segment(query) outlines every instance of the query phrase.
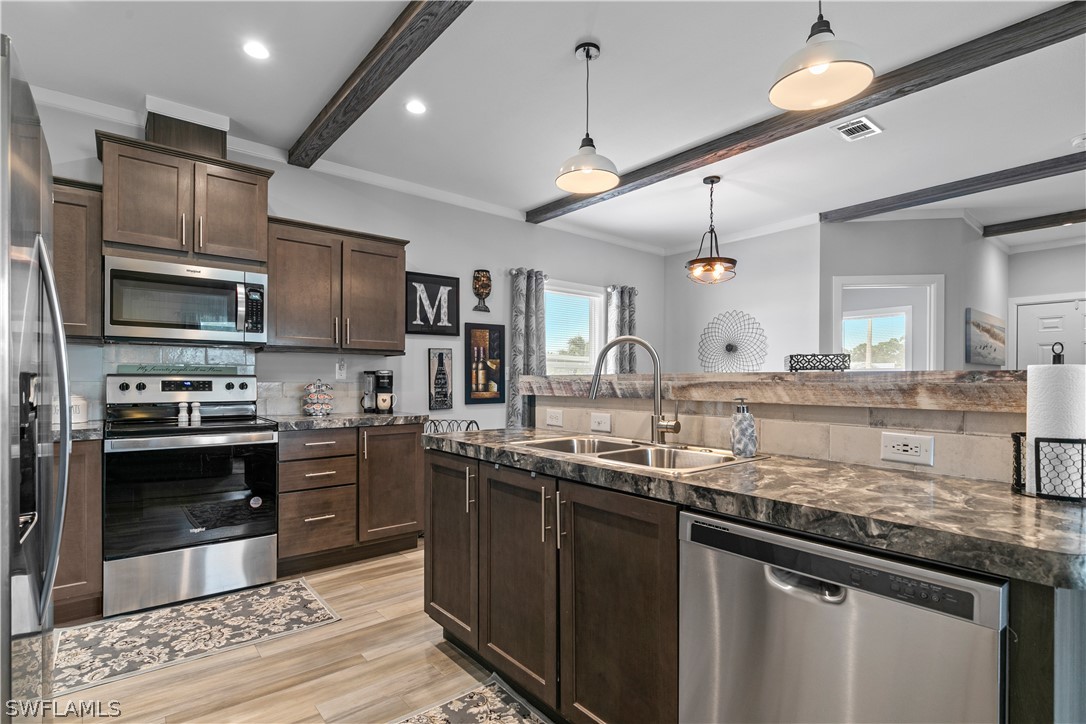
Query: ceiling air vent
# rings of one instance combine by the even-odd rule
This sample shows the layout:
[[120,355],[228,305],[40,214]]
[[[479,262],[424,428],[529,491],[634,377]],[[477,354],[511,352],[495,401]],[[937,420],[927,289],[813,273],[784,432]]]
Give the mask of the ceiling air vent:
[[882,129],[878,127],[870,120],[866,117],[860,117],[837,125],[832,128],[846,141],[851,142],[877,134],[881,133]]

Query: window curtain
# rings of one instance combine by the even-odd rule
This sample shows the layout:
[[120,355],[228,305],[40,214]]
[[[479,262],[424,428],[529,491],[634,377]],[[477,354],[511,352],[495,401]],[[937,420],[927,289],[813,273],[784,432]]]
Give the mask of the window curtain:
[[[636,303],[637,289],[631,286],[611,285],[606,288],[607,320],[607,342],[622,335],[636,335]],[[605,371],[609,374],[636,372],[636,352],[633,344],[624,344],[609,352],[605,365]]]
[[524,410],[518,386],[521,375],[534,375],[541,376],[546,374],[546,344],[544,288],[546,277],[540,270],[517,268],[512,270],[512,312],[510,330],[509,381],[507,394],[506,415],[506,428],[518,428],[532,425],[534,421],[525,419],[528,413]]

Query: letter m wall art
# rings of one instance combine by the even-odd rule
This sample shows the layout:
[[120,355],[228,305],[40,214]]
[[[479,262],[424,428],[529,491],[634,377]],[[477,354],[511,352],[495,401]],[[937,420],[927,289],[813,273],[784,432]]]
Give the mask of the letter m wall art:
[[417,334],[459,336],[459,278],[428,274],[408,271],[406,275],[406,334]]

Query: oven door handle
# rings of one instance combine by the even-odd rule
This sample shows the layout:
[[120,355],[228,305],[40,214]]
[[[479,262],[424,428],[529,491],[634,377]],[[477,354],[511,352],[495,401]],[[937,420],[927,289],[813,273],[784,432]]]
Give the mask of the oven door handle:
[[238,283],[236,286],[237,303],[236,310],[237,321],[236,326],[238,332],[246,332],[246,287],[244,283]]
[[259,432],[215,434],[207,434],[138,438],[106,439],[104,443],[104,454],[139,451],[196,448],[215,446],[232,446],[277,443],[279,434],[275,431],[261,431]]

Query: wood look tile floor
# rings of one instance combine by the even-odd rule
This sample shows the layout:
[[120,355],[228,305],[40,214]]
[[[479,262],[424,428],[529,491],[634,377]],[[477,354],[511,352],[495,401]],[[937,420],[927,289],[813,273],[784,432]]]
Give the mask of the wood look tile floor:
[[342,618],[336,622],[288,636],[235,649],[76,692],[71,700],[120,701],[121,716],[111,721],[171,724],[178,722],[261,722],[284,724],[295,722],[389,722],[432,704],[440,703],[486,679],[488,673],[443,640],[440,627],[423,612],[423,552],[421,548],[303,575],[306,580]]

